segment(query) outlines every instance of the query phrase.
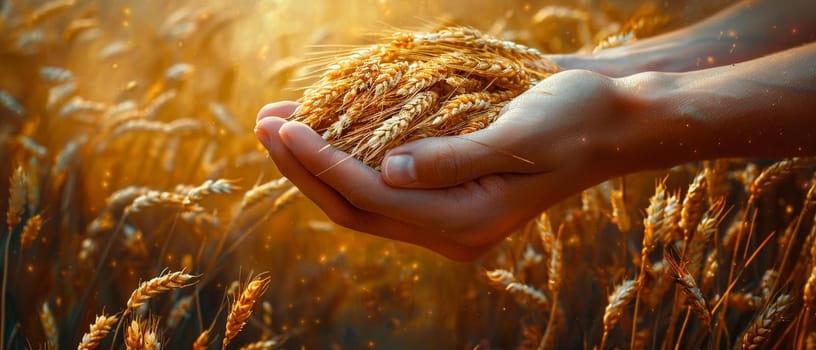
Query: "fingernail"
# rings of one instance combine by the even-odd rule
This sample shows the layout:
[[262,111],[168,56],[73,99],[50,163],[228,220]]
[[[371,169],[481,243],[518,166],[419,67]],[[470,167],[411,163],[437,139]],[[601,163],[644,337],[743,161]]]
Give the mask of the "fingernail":
[[264,125],[264,119],[257,122],[254,130],[259,140],[266,149],[271,149],[271,141],[269,136],[269,132],[267,130]]
[[387,158],[384,165],[384,174],[391,184],[400,185],[408,184],[416,181],[416,171],[413,158],[408,155],[394,155]]

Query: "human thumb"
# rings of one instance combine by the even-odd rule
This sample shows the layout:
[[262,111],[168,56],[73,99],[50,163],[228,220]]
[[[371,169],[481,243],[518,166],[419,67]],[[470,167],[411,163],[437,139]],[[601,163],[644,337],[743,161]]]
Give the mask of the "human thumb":
[[427,138],[411,142],[395,148],[386,154],[381,167],[383,180],[391,186],[409,188],[441,188],[455,186],[489,174],[509,172],[524,172],[523,167],[526,160],[509,149],[512,137],[502,136],[507,131],[496,125],[496,128],[489,128],[465,135]]

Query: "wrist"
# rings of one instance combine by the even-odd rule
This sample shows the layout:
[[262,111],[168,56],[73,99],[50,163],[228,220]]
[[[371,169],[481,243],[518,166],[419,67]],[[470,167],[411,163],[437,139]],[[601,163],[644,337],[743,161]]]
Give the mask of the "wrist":
[[701,142],[709,136],[708,128],[702,115],[697,111],[682,87],[684,83],[682,74],[651,72],[646,72],[614,80],[620,124],[618,132],[619,136],[614,144],[607,145],[606,148],[616,153],[621,173],[625,173],[670,167],[678,164],[705,157]]

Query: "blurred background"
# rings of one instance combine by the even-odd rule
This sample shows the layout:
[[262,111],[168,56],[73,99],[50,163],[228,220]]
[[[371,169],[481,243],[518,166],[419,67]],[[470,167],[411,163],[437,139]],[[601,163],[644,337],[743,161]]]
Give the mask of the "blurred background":
[[[158,317],[165,348],[188,347],[206,327],[222,330],[232,284],[268,270],[273,281],[243,332],[233,342],[235,347],[266,339],[279,339],[285,348],[331,349],[455,349],[523,347],[525,325],[542,321],[506,294],[488,287],[484,271],[518,261],[535,238],[535,223],[474,264],[454,263],[422,249],[345,230],[329,222],[319,209],[302,196],[283,202],[284,189],[267,190],[254,205],[241,205],[250,190],[281,176],[259,146],[252,131],[257,110],[267,102],[296,99],[316,77],[308,72],[315,64],[399,30],[433,30],[444,25],[464,25],[550,53],[581,52],[618,45],[690,24],[728,5],[732,1],[635,1],[613,0],[547,1],[242,0],[238,1],[80,0],[61,1],[1,0],[0,13],[0,181],[10,180],[19,168],[26,176],[27,197],[22,224],[2,229],[6,242],[5,345],[13,349],[44,346],[52,337],[40,318],[45,303],[58,324],[56,345],[75,347],[97,313],[117,313],[138,283],[159,275],[165,269],[203,274],[198,289],[188,287],[157,297],[142,315]],[[191,213],[158,205],[127,216],[122,211],[136,196],[149,190],[182,192],[209,179],[229,179],[234,185],[231,193],[212,195],[200,201],[202,209]],[[630,214],[636,227],[660,173],[635,176],[629,182]],[[586,312],[571,337],[597,343],[599,315]],[[39,214],[44,223],[31,243],[18,242],[26,221]],[[196,296],[175,325],[165,324],[179,301]],[[582,205],[578,197],[552,209],[556,223],[569,206]],[[597,299],[601,311],[608,291],[597,286],[585,296]],[[606,216],[598,216],[597,234],[613,226]],[[674,169],[681,173],[677,182],[687,184],[695,170]],[[602,184],[597,194],[608,202],[610,184]],[[0,198],[9,198],[13,187],[0,184]],[[7,213],[9,201],[2,200],[0,210]],[[225,254],[214,254],[222,240]],[[612,243],[626,253],[625,243]]]

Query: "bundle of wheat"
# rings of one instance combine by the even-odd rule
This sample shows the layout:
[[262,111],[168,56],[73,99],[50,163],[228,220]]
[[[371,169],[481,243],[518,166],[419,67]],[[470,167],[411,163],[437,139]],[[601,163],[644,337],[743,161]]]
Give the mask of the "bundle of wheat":
[[408,141],[426,137],[464,134],[484,128],[496,120],[505,104],[539,81],[558,71],[558,66],[537,50],[488,36],[473,28],[461,27],[449,27],[431,33],[411,32],[396,32],[387,42],[362,49],[328,66],[317,83],[305,91],[293,119],[307,124],[338,148],[348,152],[370,166],[377,167],[387,151]]

